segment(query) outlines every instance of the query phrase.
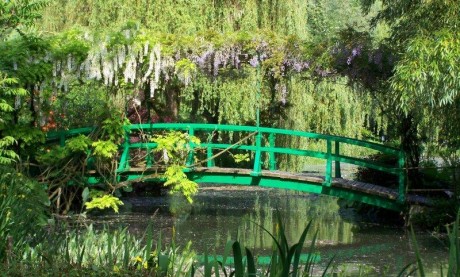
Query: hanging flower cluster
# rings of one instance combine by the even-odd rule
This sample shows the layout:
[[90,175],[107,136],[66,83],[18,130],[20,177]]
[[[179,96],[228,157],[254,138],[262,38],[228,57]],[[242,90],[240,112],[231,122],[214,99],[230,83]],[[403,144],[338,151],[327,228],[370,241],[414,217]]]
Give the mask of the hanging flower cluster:
[[[171,38],[172,34],[152,34],[134,27],[103,37],[82,32],[72,31],[71,35],[54,40],[54,46],[47,51],[46,58],[52,65],[52,76],[54,85],[66,91],[75,79],[100,81],[107,86],[117,87],[123,84],[131,84],[137,87],[150,86],[150,98],[168,82],[176,81],[188,86],[194,79],[198,71],[212,78],[216,78],[222,72],[247,68],[261,68],[265,74],[272,74],[279,82],[288,75],[310,70],[311,59],[299,47],[303,42],[297,39],[293,44],[292,38],[273,40],[273,36],[269,34],[259,34],[249,35],[245,33],[219,34],[210,38],[202,36],[197,37],[183,36],[178,36]],[[279,85],[280,98],[285,101],[287,93],[286,85]],[[15,62],[15,68],[19,67]],[[41,61],[45,60],[44,56]]]

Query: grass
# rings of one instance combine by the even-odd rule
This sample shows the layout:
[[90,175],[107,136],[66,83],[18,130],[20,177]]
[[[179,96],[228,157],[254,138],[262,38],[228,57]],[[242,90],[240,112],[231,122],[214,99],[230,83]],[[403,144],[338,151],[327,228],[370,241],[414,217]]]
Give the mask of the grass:
[[[225,255],[219,259],[215,256],[210,258],[206,253],[202,267],[203,269],[202,275],[206,277],[217,276],[231,276],[240,277],[263,276],[276,277],[291,276],[295,277],[304,276],[312,276],[316,258],[313,254],[315,250],[316,232],[308,248],[306,259],[302,261],[302,253],[307,235],[311,227],[311,222],[307,224],[297,243],[289,245],[286,236],[285,228],[279,213],[277,213],[277,221],[275,234],[261,226],[258,226],[269,234],[273,241],[272,251],[269,263],[266,268],[261,267],[257,268],[258,261],[249,248],[245,248],[243,252],[240,241],[234,241],[231,245],[233,256],[233,267],[229,270],[227,262],[229,259],[227,249]],[[326,276],[333,259],[331,259],[324,270],[322,276]]]

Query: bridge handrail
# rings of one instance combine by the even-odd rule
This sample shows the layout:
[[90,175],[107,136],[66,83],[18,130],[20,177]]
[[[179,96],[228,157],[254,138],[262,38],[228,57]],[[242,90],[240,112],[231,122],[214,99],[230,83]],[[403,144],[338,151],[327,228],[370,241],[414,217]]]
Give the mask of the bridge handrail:
[[364,147],[379,151],[383,153],[397,155],[402,151],[396,148],[379,144],[346,137],[332,135],[328,135],[302,131],[281,129],[276,128],[251,126],[235,125],[204,124],[196,123],[157,123],[151,124],[145,123],[143,124],[133,124],[125,126],[125,130],[140,130],[163,129],[186,130],[191,129],[196,130],[225,131],[248,132],[259,132],[269,134],[291,135],[317,139],[329,139],[331,140]]
[[80,128],[67,130],[51,131],[46,134],[46,140],[49,141],[58,140],[60,141],[60,145],[63,146],[65,145],[65,138],[75,136],[81,134],[88,134],[92,132],[97,128],[93,127],[82,127],[84,128]]
[[[207,155],[208,159],[207,166],[212,168],[213,164],[211,160],[212,154],[212,149],[224,149],[230,147],[244,150],[255,151],[253,176],[257,176],[261,174],[262,167],[261,154],[264,152],[269,154],[270,170],[276,170],[276,162],[275,153],[314,157],[326,160],[326,169],[324,186],[331,186],[332,178],[332,163],[335,162],[335,177],[341,178],[340,162],[348,163],[366,167],[393,174],[398,176],[398,185],[399,196],[398,201],[404,202],[406,191],[405,158],[404,152],[396,148],[356,139],[332,135],[328,135],[302,131],[264,127],[233,125],[205,124],[195,123],[145,123],[143,124],[133,124],[124,126],[127,135],[122,146],[124,150],[119,165],[118,171],[122,172],[129,167],[128,157],[130,148],[141,148],[152,149],[156,147],[156,144],[152,142],[146,143],[130,143],[128,132],[136,131],[167,130],[176,130],[187,131],[190,135],[194,135],[196,131],[213,131],[246,132],[255,134],[255,145],[235,145],[220,143],[209,143],[205,142],[201,143],[201,147],[207,148]],[[360,158],[340,155],[340,144],[346,144],[358,146],[378,151],[382,153],[393,155],[398,159],[398,166],[395,168]],[[302,149],[297,149],[275,146],[275,135],[283,135],[303,137],[313,139],[326,140],[326,152]],[[53,139],[59,138],[62,146],[66,136],[71,136],[81,133],[89,133],[95,129],[90,127],[71,130],[62,132],[48,133],[48,138]],[[269,146],[262,146],[262,137],[264,134],[268,135]],[[188,158],[187,165],[190,166],[193,164],[193,150]],[[194,149],[195,145],[192,144],[189,146]]]

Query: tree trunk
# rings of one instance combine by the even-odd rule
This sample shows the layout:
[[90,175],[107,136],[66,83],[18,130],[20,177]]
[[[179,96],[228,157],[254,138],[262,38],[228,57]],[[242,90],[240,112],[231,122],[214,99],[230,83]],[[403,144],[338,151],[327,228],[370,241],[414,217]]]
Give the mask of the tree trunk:
[[420,173],[418,168],[420,163],[421,148],[420,147],[420,140],[418,136],[418,123],[412,114],[406,116],[402,116],[402,120],[400,126],[401,146],[406,155],[406,163],[408,179],[412,188],[419,188],[422,184]]

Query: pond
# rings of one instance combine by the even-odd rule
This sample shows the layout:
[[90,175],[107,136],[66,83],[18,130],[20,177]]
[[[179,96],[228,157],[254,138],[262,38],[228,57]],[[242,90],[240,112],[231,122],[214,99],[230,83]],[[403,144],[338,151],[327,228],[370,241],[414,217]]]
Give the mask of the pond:
[[[306,247],[317,231],[317,248],[320,258],[317,267],[319,273],[333,256],[336,270],[351,273],[365,272],[365,276],[395,275],[407,264],[415,261],[415,256],[409,232],[400,225],[373,223],[374,214],[370,211],[368,216],[363,217],[336,198],[290,191],[252,187],[201,185],[200,190],[192,206],[180,197],[171,196],[129,197],[122,198],[125,204],[119,215],[111,214],[90,215],[90,219],[98,223],[113,226],[126,226],[133,232],[142,236],[150,223],[157,234],[161,231],[164,242],[169,243],[174,232],[176,245],[184,245],[191,240],[194,251],[198,253],[222,254],[228,240],[237,239],[257,255],[268,256],[272,246],[272,238],[261,227],[273,232],[278,211],[285,225],[286,233],[291,245],[297,241],[310,220],[312,224],[312,231],[308,234]],[[419,232],[417,238],[426,266],[427,274],[435,276],[440,274],[439,265],[447,259],[447,250],[443,243],[427,233]]]

